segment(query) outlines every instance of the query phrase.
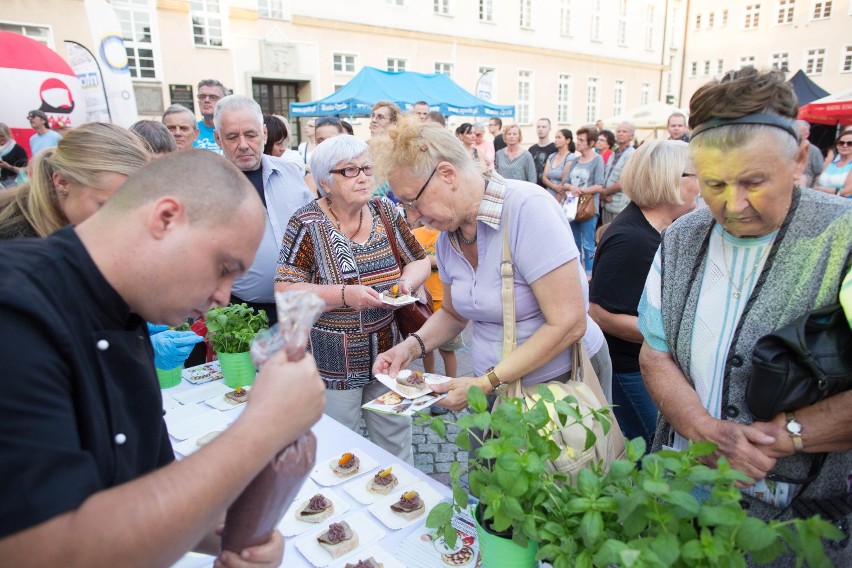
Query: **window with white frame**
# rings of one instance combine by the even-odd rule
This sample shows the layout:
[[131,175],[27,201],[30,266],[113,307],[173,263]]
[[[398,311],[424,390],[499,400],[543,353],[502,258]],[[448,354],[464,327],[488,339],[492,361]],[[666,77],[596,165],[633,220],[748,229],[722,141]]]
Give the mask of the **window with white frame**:
[[355,73],[356,63],[356,56],[352,54],[334,53],[333,56],[333,71],[339,73]]
[[600,98],[600,79],[590,77],[587,82],[587,96],[586,101],[587,105],[586,122],[589,123],[593,123],[600,118],[599,114]]
[[754,66],[755,58],[753,54],[748,56],[740,56],[739,61],[739,67],[742,68],[748,66]]
[[720,58],[716,60],[716,73],[719,74],[723,74],[724,72],[724,59]]
[[560,33],[564,36],[572,36],[572,0],[561,0],[560,25]]
[[284,8],[284,0],[258,0],[258,14],[260,18],[275,19],[284,19],[285,15]]
[[627,0],[620,0],[618,10],[617,33],[617,44],[620,46],[626,46],[627,42]]
[[706,60],[704,61],[703,74],[705,76],[709,76],[711,72],[711,60]]
[[689,73],[690,78],[694,78],[697,77],[698,73],[698,62],[693,60],[690,64],[690,75]]
[[453,64],[448,62],[434,62],[434,73],[439,74],[444,74],[452,77],[453,71]]
[[832,0],[826,0],[824,1],[818,1],[814,2],[814,6],[812,15],[812,19],[825,19],[830,18],[831,14],[832,4]]
[[824,48],[816,48],[807,50],[805,65],[805,74],[812,75],[821,74],[824,68],[825,50]]
[[516,117],[519,124],[527,124],[531,123],[532,109],[532,71],[520,70],[518,74],[517,103],[516,109],[518,113]]
[[520,3],[519,24],[521,28],[526,28],[528,29],[532,27],[532,0],[519,0]]
[[712,11],[708,13],[707,24],[707,28],[712,30],[715,24],[715,12]]
[[700,14],[696,14],[695,19],[695,24],[694,28],[695,30],[699,30],[701,29],[702,19],[702,14],[698,13]]
[[451,15],[450,8],[450,0],[434,0],[433,7],[434,13],[440,15],[447,16]]
[[613,115],[618,115],[622,114],[624,110],[625,88],[625,80],[615,80],[613,91]]
[[646,105],[650,103],[650,97],[651,87],[650,83],[642,83],[640,90],[640,105]]
[[223,44],[223,19],[221,11],[222,8],[219,0],[191,0],[190,4],[193,35],[195,45],[207,47],[221,47]]
[[493,0],[479,0],[479,11],[478,16],[480,21],[487,22],[493,22]]
[[841,72],[852,72],[852,45],[845,45],[843,49],[841,60]]
[[0,31],[6,31],[16,33],[37,41],[52,48],[52,42],[49,27],[26,24],[20,24],[9,22],[0,22]]
[[787,24],[793,22],[795,7],[795,0],[778,0],[776,24]]
[[155,79],[157,75],[155,66],[154,43],[152,36],[152,28],[153,14],[147,0],[116,0],[112,4],[120,24],[128,60],[128,65],[131,76],[136,79],[141,78]]
[[778,70],[785,71],[789,71],[789,52],[778,52],[771,54],[770,63],[771,67]]
[[388,72],[399,72],[406,71],[407,65],[407,60],[400,58],[387,58],[387,63],[386,67]]
[[729,10],[725,8],[722,12],[721,27],[726,27],[728,23],[728,18]]
[[573,77],[569,74],[559,74],[557,85],[557,123],[562,124],[568,124],[572,122]]
[[758,2],[753,4],[749,4],[745,6],[744,15],[744,28],[749,29],[757,28],[759,24],[760,10],[760,5]]
[[592,41],[601,41],[601,0],[592,0],[591,13],[591,27],[590,36]]
[[654,5],[650,4],[646,7],[645,39],[645,50],[653,50],[654,46],[654,29],[655,9]]

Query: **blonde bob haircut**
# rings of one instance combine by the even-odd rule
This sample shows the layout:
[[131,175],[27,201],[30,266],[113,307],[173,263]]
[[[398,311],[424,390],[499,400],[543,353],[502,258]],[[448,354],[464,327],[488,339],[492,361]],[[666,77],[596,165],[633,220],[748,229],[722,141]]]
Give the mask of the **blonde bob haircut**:
[[426,177],[442,160],[451,163],[458,171],[481,176],[479,165],[473,161],[461,141],[451,132],[437,123],[421,123],[416,117],[402,116],[398,122],[390,127],[384,135],[371,140],[370,145],[374,169],[379,177],[384,180],[398,171],[405,170],[418,177]]
[[680,185],[683,173],[688,162],[688,144],[682,141],[654,139],[644,142],[633,155],[625,166],[620,180],[622,188],[626,195],[640,208],[653,208],[663,205],[683,205],[680,195]]
[[32,161],[32,178],[30,183],[3,193],[0,197],[0,229],[25,223],[30,225],[40,237],[45,237],[69,223],[60,205],[53,177],[56,172],[73,184],[85,187],[101,187],[100,173],[115,173],[129,176],[150,161],[150,154],[147,142],[130,130],[113,124],[96,122],[84,124],[69,131],[59,142],[57,146],[40,152]]
[[505,142],[505,137],[509,130],[514,128],[518,130],[519,136],[519,143],[523,142],[523,137],[522,130],[517,123],[513,123],[505,126],[502,132]]
[[371,112],[375,112],[378,108],[385,107],[389,108],[389,119],[391,123],[397,123],[401,115],[401,110],[399,106],[392,101],[379,101],[374,104],[371,109]]

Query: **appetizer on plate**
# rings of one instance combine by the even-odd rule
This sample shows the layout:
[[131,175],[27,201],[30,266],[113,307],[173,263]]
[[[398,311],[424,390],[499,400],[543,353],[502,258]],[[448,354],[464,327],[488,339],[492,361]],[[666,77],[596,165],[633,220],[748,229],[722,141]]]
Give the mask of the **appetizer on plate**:
[[426,509],[423,501],[417,491],[408,491],[401,496],[399,500],[391,505],[390,507],[393,512],[407,520],[412,520],[422,515]]
[[418,389],[422,389],[426,386],[425,379],[422,372],[416,371],[411,371],[407,373],[403,372],[399,373],[396,380],[398,384]]
[[359,471],[360,465],[360,459],[354,454],[350,452],[346,452],[337,460],[333,460],[329,465],[335,474],[340,477],[347,477],[355,474]]
[[238,386],[235,390],[229,392],[224,395],[226,402],[235,405],[241,404],[247,401],[248,391],[242,387]]
[[359,560],[355,563],[347,563],[344,568],[382,568],[385,566],[378,562],[372,557],[363,560]]
[[296,513],[296,518],[302,521],[312,523],[320,523],[333,515],[334,511],[334,506],[330,499],[319,493],[309,499],[303,502],[298,509]]
[[357,534],[351,529],[346,521],[342,521],[339,523],[331,523],[326,531],[316,537],[319,545],[330,553],[333,558],[337,558],[357,548],[359,542]]
[[400,292],[398,284],[393,284],[389,290],[385,292],[385,296],[392,298],[398,298],[403,295]]
[[392,472],[392,468],[388,467],[387,469],[381,470],[367,483],[366,487],[369,492],[378,494],[387,495],[397,486],[399,482],[397,477]]

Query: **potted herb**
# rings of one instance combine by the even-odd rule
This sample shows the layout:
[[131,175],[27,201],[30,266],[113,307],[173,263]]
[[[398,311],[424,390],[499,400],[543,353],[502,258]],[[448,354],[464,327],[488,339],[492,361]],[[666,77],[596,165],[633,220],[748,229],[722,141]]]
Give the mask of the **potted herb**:
[[205,323],[207,327],[207,338],[218,355],[225,384],[232,388],[252,385],[256,372],[249,353],[251,343],[257,333],[268,327],[268,318],[264,310],[255,311],[244,303],[213,308],[209,310],[205,317]]
[[[520,399],[508,399],[490,414],[483,392],[473,387],[467,395],[471,413],[461,416],[456,423],[460,430],[454,441],[464,449],[471,449],[470,437],[482,443],[464,469],[456,462],[451,467],[453,502],[436,505],[428,516],[426,525],[437,529],[452,548],[457,534],[449,523],[455,511],[468,506],[468,496],[459,479],[467,471],[471,492],[480,502],[474,516],[486,531],[507,533],[517,546],[538,547],[534,560],[546,560],[556,568],[576,567],[647,566],[701,567],[706,566],[746,566],[745,555],[764,563],[789,550],[812,566],[829,565],[820,538],[842,538],[836,528],[818,519],[765,522],[748,516],[742,508],[736,482],[748,480],[721,458],[716,469],[703,465],[699,459],[715,451],[713,443],[694,443],[687,452],[665,451],[644,456],[645,444],[641,437],[626,443],[626,459],[614,461],[606,474],[596,467],[581,470],[575,481],[547,467],[547,462],[560,453],[544,428],[548,422],[545,404],[553,404],[562,420],[585,421],[571,397],[556,401],[548,389],[540,388],[541,399],[525,410]],[[505,546],[491,553],[487,543],[481,544],[484,566],[510,566],[504,560]],[[443,418],[420,415],[440,435],[446,438],[446,422]],[[707,491],[707,498],[699,502],[692,490],[700,486]],[[481,440],[481,430],[488,428],[494,437]],[[594,442],[594,435],[587,427],[587,448]],[[592,414],[592,418],[606,420],[606,415]]]

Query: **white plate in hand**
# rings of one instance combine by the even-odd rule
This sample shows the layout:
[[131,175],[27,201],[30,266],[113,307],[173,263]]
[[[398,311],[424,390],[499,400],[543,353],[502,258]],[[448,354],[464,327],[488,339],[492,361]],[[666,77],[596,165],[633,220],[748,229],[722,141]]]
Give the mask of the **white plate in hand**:
[[[418,388],[400,384],[396,379],[386,374],[377,373],[375,376],[379,381],[394,392],[407,399],[415,399],[426,394],[433,392],[429,385],[425,383]],[[400,370],[397,376],[404,378],[411,375],[412,371],[406,369]]]
[[317,464],[309,476],[319,484],[323,486],[334,486],[360,476],[371,471],[378,465],[376,461],[367,454],[366,451],[357,448],[348,451],[358,457],[360,461],[360,466],[357,473],[343,477],[337,475],[329,464],[335,465],[345,452],[340,454],[329,456],[325,459],[317,461]]
[[424,377],[426,385],[435,385],[444,383],[448,382],[453,379],[447,376],[430,373],[424,373]]
[[[326,526],[336,518],[349,510],[350,506],[347,500],[343,498],[332,489],[327,488],[317,490],[303,498],[299,498],[293,501],[286,511],[284,516],[277,526],[285,537],[291,537],[321,525]],[[303,521],[296,517],[296,514],[304,502],[308,500],[319,492],[330,500],[334,508],[332,515],[320,523],[314,523]]]
[[379,295],[383,303],[396,307],[399,307],[415,303],[417,300],[416,298],[410,295],[402,295],[398,297],[391,297],[387,295],[384,292]]
[[388,552],[378,545],[374,545],[365,549],[349,559],[331,565],[331,568],[345,568],[347,563],[356,564],[360,560],[366,560],[372,557],[376,562],[380,564],[385,568],[405,568],[405,566],[397,560]]
[[[369,507],[370,512],[380,520],[390,529],[398,530],[416,522],[424,521],[433,507],[444,499],[440,494],[423,481],[414,485],[404,486],[401,483],[390,495],[375,503]],[[421,498],[424,504],[424,509],[422,514],[413,519],[409,520],[392,511],[390,507],[393,503],[397,502],[403,494],[410,490],[417,491]]]
[[[358,478],[343,486],[344,490],[357,501],[366,505],[372,504],[379,500],[384,499],[386,495],[371,492],[367,488],[376,474],[388,466],[376,470],[369,476]],[[394,494],[399,487],[411,485],[417,482],[417,477],[404,468],[400,465],[392,465],[393,469],[392,474],[396,476],[398,480],[397,486],[393,488],[389,494]]]
[[[366,548],[375,543],[385,536],[385,531],[362,512],[357,512],[345,518],[334,521],[328,520],[323,523],[320,529],[300,536],[295,543],[296,547],[305,557],[312,564],[318,568],[322,568],[334,562],[343,565],[347,562],[357,558]],[[328,526],[333,522],[339,522],[344,519],[358,536],[359,544],[355,549],[337,558],[333,558],[331,554],[318,543],[317,536],[328,530]]]

